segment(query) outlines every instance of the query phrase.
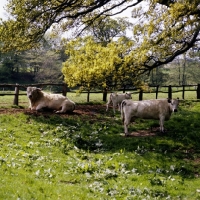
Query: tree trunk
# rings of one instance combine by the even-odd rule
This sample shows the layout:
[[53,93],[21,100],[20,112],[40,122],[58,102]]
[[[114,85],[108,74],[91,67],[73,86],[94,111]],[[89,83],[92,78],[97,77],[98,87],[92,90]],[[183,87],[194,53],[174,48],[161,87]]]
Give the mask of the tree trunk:
[[106,103],[107,99],[107,88],[104,88],[103,93],[103,101],[105,101]]

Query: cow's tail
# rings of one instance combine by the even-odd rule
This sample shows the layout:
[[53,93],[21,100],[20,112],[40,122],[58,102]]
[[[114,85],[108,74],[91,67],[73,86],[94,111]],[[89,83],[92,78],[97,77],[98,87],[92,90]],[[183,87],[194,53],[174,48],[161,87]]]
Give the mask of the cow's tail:
[[120,106],[121,108],[121,117],[123,124],[124,122],[124,117],[125,119],[124,111],[124,107],[126,104],[126,100],[123,100]]

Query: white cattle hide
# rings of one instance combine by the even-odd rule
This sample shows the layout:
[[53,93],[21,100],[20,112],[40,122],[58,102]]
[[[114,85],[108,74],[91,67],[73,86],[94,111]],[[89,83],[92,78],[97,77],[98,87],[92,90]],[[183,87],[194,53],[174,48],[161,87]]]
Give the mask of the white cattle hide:
[[124,126],[124,130],[126,137],[128,134],[128,126],[130,123],[134,118],[151,119],[158,119],[159,121],[160,127],[160,131],[164,133],[164,122],[165,120],[169,120],[172,112],[177,112],[178,104],[179,104],[179,100],[178,98],[176,99],[160,99],[150,100],[136,101],[126,100],[122,101],[121,106],[121,115]]
[[112,102],[113,106],[113,111],[115,115],[115,109],[118,105],[118,109],[120,110],[120,105],[123,100],[128,99],[132,99],[131,93],[129,92],[127,92],[122,94],[118,93],[111,93],[108,101],[106,105],[106,111],[108,111],[108,107],[110,103],[111,104]]
[[32,110],[40,111],[45,108],[55,110],[57,114],[58,113],[64,113],[68,111],[72,112],[75,108],[75,103],[66,97],[60,94],[49,94],[45,92],[43,92],[40,88],[34,87],[27,87],[27,96],[29,100],[30,106],[28,107]]

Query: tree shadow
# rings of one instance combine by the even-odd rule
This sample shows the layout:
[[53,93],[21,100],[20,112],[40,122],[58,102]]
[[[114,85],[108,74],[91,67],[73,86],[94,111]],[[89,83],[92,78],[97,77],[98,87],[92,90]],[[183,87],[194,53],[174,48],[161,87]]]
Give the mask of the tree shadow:
[[[185,111],[173,116],[165,125],[167,130],[165,133],[160,133],[158,127],[154,121],[151,122],[143,120],[139,120],[136,125],[131,125],[130,129],[131,133],[130,137],[125,137],[123,131],[123,126],[118,113],[114,118],[111,113],[106,113],[103,106],[94,108],[88,107],[81,110],[76,110],[72,113],[61,114],[61,115],[47,112],[41,113],[36,113],[28,111],[25,112],[30,118],[44,124],[51,124],[55,129],[60,123],[64,127],[61,133],[54,132],[55,136],[66,140],[78,148],[87,152],[100,153],[100,154],[107,153],[112,154],[119,152],[135,153],[143,157],[148,162],[154,162],[155,158],[150,156],[156,155],[157,162],[161,165],[168,162],[171,159],[179,160],[181,162],[185,162],[185,160],[193,161],[199,158],[200,154],[200,138],[199,134],[200,130],[200,123],[199,125],[200,116],[200,112]],[[192,177],[194,174],[194,167],[187,167],[185,168],[180,166],[175,170],[180,170],[183,177]],[[63,149],[63,152],[67,152],[67,149]],[[142,122],[145,126],[141,126]],[[154,125],[153,129],[150,125]],[[62,148],[66,148],[64,145]]]

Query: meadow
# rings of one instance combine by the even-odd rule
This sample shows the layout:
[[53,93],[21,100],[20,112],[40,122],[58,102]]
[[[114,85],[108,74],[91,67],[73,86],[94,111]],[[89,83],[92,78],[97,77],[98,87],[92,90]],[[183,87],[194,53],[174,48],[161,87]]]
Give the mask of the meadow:
[[[162,134],[157,131],[151,131],[150,127],[155,125],[155,121],[138,119],[130,127],[131,132],[141,133],[141,135],[133,137],[124,137],[122,124],[119,111],[114,118],[111,108],[107,114],[105,111],[105,103],[101,101],[102,93],[91,97],[90,107],[91,111],[90,114],[80,114],[58,115],[50,113],[36,113],[28,111],[28,102],[26,96],[21,96],[19,102],[20,107],[12,106],[13,97],[9,96],[0,97],[0,186],[0,199],[16,199],[20,200],[35,199],[98,200],[117,199],[117,200],[148,199],[181,199],[196,200],[200,198],[200,102],[191,96],[186,100],[181,100],[178,113],[172,115],[171,119],[165,123],[166,133]],[[78,106],[82,107],[87,106],[85,94],[77,95],[74,93],[68,93],[68,97],[76,102]],[[154,134],[142,135],[143,131]],[[144,98],[156,98],[152,96],[148,97],[144,95]],[[138,96],[132,96],[135,101]],[[180,97],[179,93],[173,97]]]
[[[13,105],[14,97],[14,92],[12,91],[0,91],[0,107],[9,107]],[[72,91],[74,92],[69,92],[67,93],[67,97],[73,100],[74,102],[82,104],[82,103],[85,104],[87,99],[87,93],[79,93],[76,91]],[[103,93],[91,93],[90,95],[90,99],[89,103],[94,104],[105,104],[105,102],[101,100],[103,99]],[[28,100],[25,91],[20,91],[19,100],[19,106],[26,107],[24,108],[28,107]],[[197,96],[196,91],[192,90],[194,91],[186,91],[185,94],[185,99],[188,100],[196,100]],[[157,97],[156,96],[155,92],[145,92],[147,93],[143,93],[143,99],[154,99]],[[163,91],[158,94],[158,98],[167,98],[168,96],[167,90],[166,87]],[[175,88],[172,94],[172,98],[177,98],[178,96],[181,100],[182,96],[182,92],[176,91]],[[133,95],[132,93],[133,100],[139,100],[139,96],[138,91],[132,91]],[[107,98],[108,98],[110,93],[108,93]]]

